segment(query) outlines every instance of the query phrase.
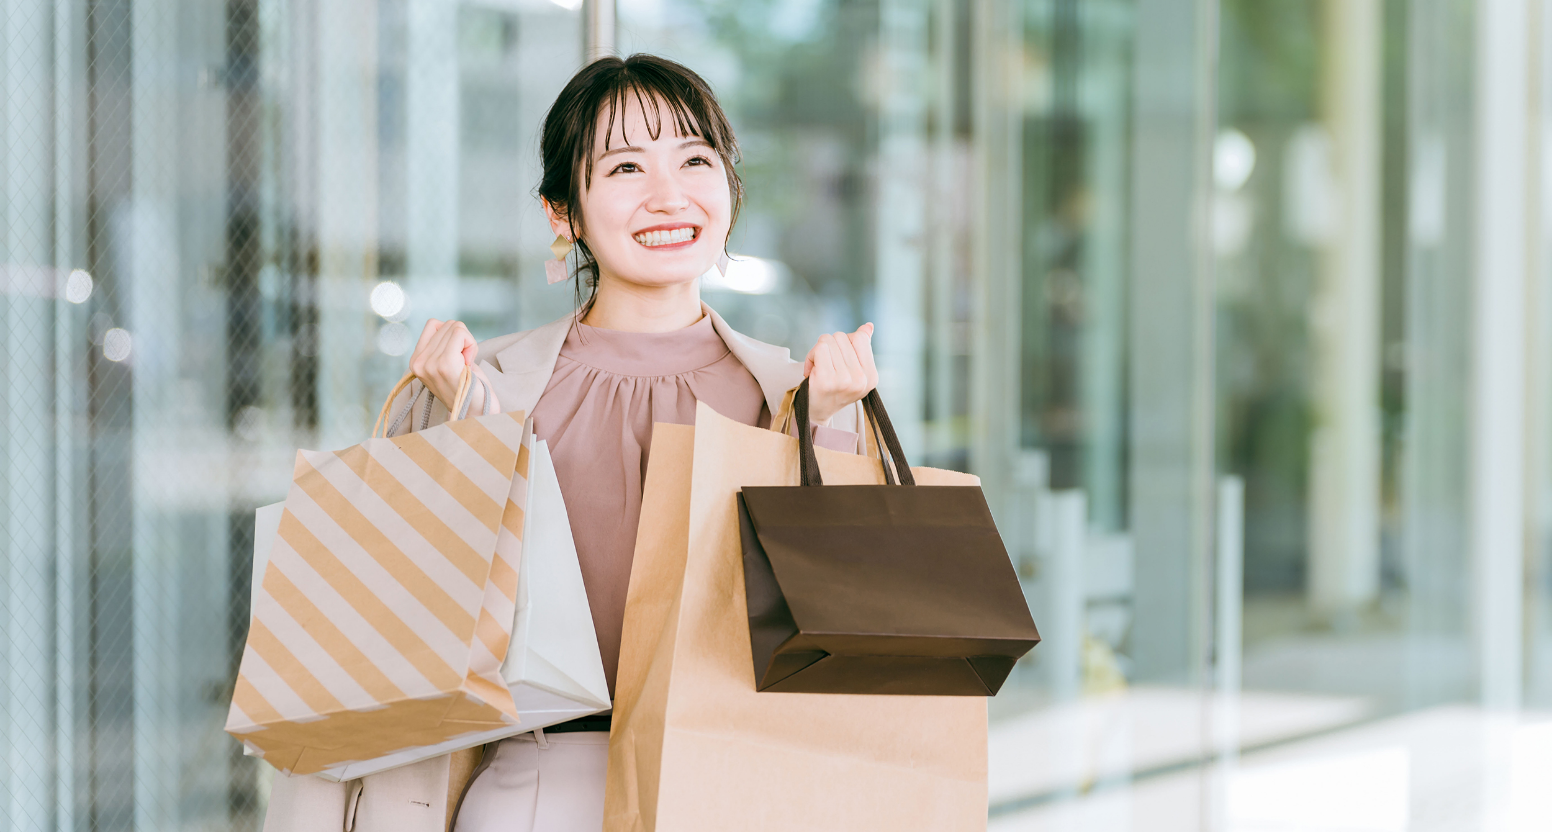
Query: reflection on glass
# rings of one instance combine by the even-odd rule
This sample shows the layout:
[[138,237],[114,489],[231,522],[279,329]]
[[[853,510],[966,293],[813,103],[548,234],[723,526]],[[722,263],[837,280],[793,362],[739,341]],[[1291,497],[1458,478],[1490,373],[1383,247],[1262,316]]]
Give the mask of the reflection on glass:
[[[912,460],[980,475],[1045,639],[993,702],[991,797],[994,829],[1137,828],[1160,816],[1190,824],[1407,827],[1433,793],[1418,773],[1457,765],[1505,786],[1505,811],[1536,818],[1546,732],[1475,704],[1552,709],[1552,425],[1543,142],[1545,34],[1515,3],[1217,0],[765,0],[620,2],[616,44],[681,59],[712,82],[735,123],[748,195],[727,274],[705,277],[705,298],[743,332],[803,352],[821,334],[875,321],[883,386]],[[538,124],[584,52],[582,3],[411,0],[77,3],[10,0],[0,18],[6,60],[0,294],[0,663],[0,746],[46,764],[0,770],[0,792],[19,828],[258,828],[268,775],[219,731],[246,624],[253,509],[284,492],[295,447],[341,447],[359,439],[427,319],[461,319],[482,338],[543,324],[572,309],[572,290],[541,279],[552,235],[535,201]]]

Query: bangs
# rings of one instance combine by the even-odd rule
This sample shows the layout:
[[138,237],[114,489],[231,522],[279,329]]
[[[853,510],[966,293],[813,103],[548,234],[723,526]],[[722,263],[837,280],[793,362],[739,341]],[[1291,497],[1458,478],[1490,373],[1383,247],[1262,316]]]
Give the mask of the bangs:
[[721,109],[706,91],[672,74],[660,72],[653,65],[628,65],[598,88],[596,100],[581,114],[585,127],[580,137],[576,162],[584,171],[583,186],[587,187],[593,173],[597,138],[600,124],[604,127],[602,151],[607,152],[618,128],[622,139],[629,141],[623,132],[624,114],[632,103],[641,109],[648,135],[654,141],[662,137],[666,125],[671,125],[677,136],[703,138],[731,169],[738,161],[738,152],[732,132]]

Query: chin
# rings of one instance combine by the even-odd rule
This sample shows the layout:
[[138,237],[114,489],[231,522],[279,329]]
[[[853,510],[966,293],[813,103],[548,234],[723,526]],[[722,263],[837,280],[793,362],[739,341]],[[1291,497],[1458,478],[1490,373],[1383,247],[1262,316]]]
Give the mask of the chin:
[[694,270],[690,269],[681,271],[677,269],[672,270],[656,269],[646,273],[622,274],[621,278],[625,281],[639,285],[658,287],[664,287],[691,283],[701,276],[707,269]]
[[694,281],[711,268],[716,263],[714,259],[703,264],[698,261],[704,258],[687,259],[683,262],[669,263],[631,264],[629,268],[615,272],[620,279],[633,284],[658,287],[682,284]]

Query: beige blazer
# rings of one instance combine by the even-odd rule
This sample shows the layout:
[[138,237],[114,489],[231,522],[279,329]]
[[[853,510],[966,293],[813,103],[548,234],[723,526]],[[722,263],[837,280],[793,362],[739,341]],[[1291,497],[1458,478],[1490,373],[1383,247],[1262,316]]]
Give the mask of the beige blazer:
[[[275,775],[263,832],[443,832],[451,826],[452,813],[479,761],[481,749],[475,748],[339,784],[311,776]],[[538,328],[491,339],[479,344],[477,363],[493,389],[502,410],[531,412],[548,384],[561,348],[576,316],[570,315]],[[726,345],[758,382],[772,416],[780,412],[786,393],[803,380],[802,363],[792,359],[788,349],[754,340],[731,329],[710,307],[703,307]],[[830,426],[857,433],[861,453],[863,412],[858,403],[834,415]],[[392,404],[391,411],[397,413],[418,393],[419,383],[414,383]],[[445,422],[447,409],[439,402],[433,405],[430,424]]]

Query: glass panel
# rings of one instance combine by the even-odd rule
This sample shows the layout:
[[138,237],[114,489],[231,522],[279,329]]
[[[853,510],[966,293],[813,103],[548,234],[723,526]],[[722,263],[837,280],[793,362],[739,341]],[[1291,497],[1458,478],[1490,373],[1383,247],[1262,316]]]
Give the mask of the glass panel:
[[[759,297],[708,290],[708,303],[731,306],[735,325],[757,328],[760,315],[813,292],[826,300],[831,330],[874,319],[883,393],[914,459],[979,474],[1046,638],[992,702],[992,814],[1011,829],[1095,779],[1127,778],[1134,769],[1130,729],[1101,727],[1131,720],[1163,741],[1140,755],[1143,768],[1177,765],[1203,755],[1208,550],[1210,356],[1200,335],[1207,308],[1189,205],[1201,197],[1205,155],[1197,138],[1207,76],[1191,3],[1053,0],[1008,5],[929,1],[724,3],[678,1],[621,6],[621,48],[672,56],[705,73],[729,111],[743,146],[748,205],[732,249],[780,261],[793,282]],[[783,342],[806,351],[813,335],[791,330]],[[1148,263],[1148,282],[1134,280],[1134,261]],[[1134,319],[1139,306],[1159,314]]]
[[342,447],[364,436],[426,318],[460,318],[481,338],[552,320],[570,309],[570,294],[541,278],[551,234],[530,193],[537,179],[537,123],[582,55],[581,14],[554,3],[460,3],[437,0],[16,2],[0,6],[3,198],[0,202],[0,380],[0,651],[0,829],[259,829],[270,770],[222,732],[247,621],[254,507],[283,497],[296,448]]
[[[1545,21],[1516,4],[1438,2],[1288,3],[1222,0],[1212,223],[1217,307],[1217,466],[1236,497],[1223,507],[1241,533],[1237,546],[1220,546],[1220,576],[1242,568],[1242,628],[1219,642],[1243,686],[1232,699],[1234,746],[1243,748],[1272,719],[1297,735],[1325,729],[1331,739],[1288,744],[1281,754],[1225,755],[1222,782],[1229,793],[1308,775],[1345,778],[1354,797],[1337,801],[1327,791],[1297,808],[1263,792],[1258,805],[1228,800],[1227,823],[1251,826],[1296,817],[1313,829],[1360,817],[1401,830],[1439,821],[1445,800],[1460,808],[1451,824],[1493,828],[1528,805],[1495,784],[1543,771],[1527,750],[1546,741],[1509,715],[1525,701],[1544,705],[1544,622],[1545,568],[1546,281],[1544,195],[1544,108],[1525,104],[1544,94]],[[1445,785],[1437,771],[1472,771]]]
[[1472,279],[1472,208],[1444,195],[1471,191],[1473,126],[1458,108],[1470,98],[1471,54],[1449,33],[1472,19],[1456,4],[1271,4],[1224,2],[1213,223],[1218,299],[1219,468],[1243,484],[1244,687],[1251,690],[1300,692],[1347,704],[1350,719],[1476,696],[1481,682],[1471,642],[1473,403],[1461,380],[1473,377]]
[[[958,0],[659,0],[619,4],[619,46],[677,57],[717,88],[742,142],[748,202],[732,242],[736,264],[704,294],[742,332],[804,352],[819,334],[875,321],[882,388],[913,461],[979,474],[1045,638],[990,705],[993,829],[1314,828],[1404,829],[1440,817],[1544,817],[1552,683],[1552,263],[1546,219],[1549,18],[1536,4],[1450,0],[1024,0],[1007,4]],[[551,235],[534,198],[538,123],[584,52],[578,0],[60,0],[8,0],[0,12],[0,624],[0,829],[260,829],[270,774],[221,731],[246,628],[254,510],[284,493],[295,448],[344,447],[362,437],[425,320],[459,318],[483,338],[537,325],[569,312],[573,294],[540,278]]]

